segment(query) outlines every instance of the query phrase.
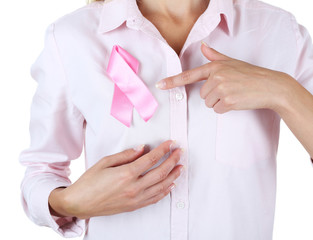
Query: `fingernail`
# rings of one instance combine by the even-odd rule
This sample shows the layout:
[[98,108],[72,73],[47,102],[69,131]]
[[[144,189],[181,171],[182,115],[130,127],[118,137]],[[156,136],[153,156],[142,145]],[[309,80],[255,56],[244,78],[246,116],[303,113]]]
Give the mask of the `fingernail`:
[[139,145],[133,148],[135,151],[140,151],[144,148],[145,144],[140,144],[142,145]]
[[181,172],[185,171],[186,168],[184,164],[180,169],[180,173],[183,173]]
[[185,150],[184,148],[180,148],[180,156],[182,156],[184,154]]
[[171,190],[177,186],[175,185],[177,184],[173,183],[170,188],[170,190]]
[[172,140],[172,143],[170,145],[170,150],[171,150],[175,147],[176,147],[177,140],[176,142],[176,140]]
[[200,42],[205,45],[207,47],[209,47],[208,44],[203,41]]
[[155,87],[161,89],[165,87],[166,83],[166,82],[162,80],[158,82],[155,84]]

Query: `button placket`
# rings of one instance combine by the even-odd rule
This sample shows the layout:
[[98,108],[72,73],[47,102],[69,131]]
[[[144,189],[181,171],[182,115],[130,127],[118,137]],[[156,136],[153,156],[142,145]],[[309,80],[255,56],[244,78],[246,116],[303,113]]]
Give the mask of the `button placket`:
[[[183,165],[187,168],[175,182],[176,186],[170,193],[171,199],[171,240],[188,240],[188,220],[189,218],[188,213],[189,209],[188,190],[188,153],[187,130],[187,99],[184,86],[169,89],[170,97],[170,117],[171,139],[175,139],[180,147],[183,147],[185,150],[181,157],[180,161],[177,163]],[[180,60],[175,54],[169,55],[169,62],[167,75],[170,76],[178,74],[182,71]]]
[[178,101],[182,100],[184,96],[183,93],[179,92],[176,92],[175,97],[177,101],[178,99]]
[[183,209],[185,206],[185,202],[181,200],[180,200],[176,202],[176,207],[180,209]]

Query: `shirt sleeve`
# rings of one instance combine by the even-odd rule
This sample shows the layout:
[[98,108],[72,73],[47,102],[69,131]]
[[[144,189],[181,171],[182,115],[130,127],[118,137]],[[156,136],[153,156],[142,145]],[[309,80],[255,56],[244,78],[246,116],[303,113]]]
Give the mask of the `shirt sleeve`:
[[297,49],[295,58],[296,64],[295,62],[294,76],[297,81],[313,95],[313,46],[312,39],[306,27],[298,23],[297,22],[294,16],[292,16],[292,22],[295,34],[297,45]]
[[[313,95],[313,47],[312,38],[306,27],[298,23],[293,15],[291,15],[292,24],[296,39],[297,46],[296,47],[297,49],[295,59],[294,78],[307,90]],[[313,167],[313,160],[311,155],[310,158],[310,162],[312,162]]]
[[49,210],[48,198],[52,190],[61,186],[68,187],[71,183],[69,178],[70,172],[69,166],[71,160],[78,158],[81,154],[84,141],[84,118],[78,110],[71,102],[67,81],[54,35],[54,23],[52,23],[46,29],[43,49],[31,67],[30,72],[31,76],[37,83],[37,87],[31,103],[29,128],[30,136],[30,144],[28,148],[23,150],[19,156],[19,161],[26,169],[24,177],[21,183],[21,199],[23,208],[27,216],[37,225],[50,227],[64,237],[76,237],[82,234],[85,228],[85,221],[74,217],[56,217],[52,215]]

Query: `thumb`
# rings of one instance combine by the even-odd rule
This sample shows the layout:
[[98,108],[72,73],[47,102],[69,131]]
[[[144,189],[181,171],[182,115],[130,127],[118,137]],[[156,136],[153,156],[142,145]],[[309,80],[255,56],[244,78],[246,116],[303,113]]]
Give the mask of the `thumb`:
[[133,161],[140,157],[143,154],[144,150],[144,144],[143,144],[136,147],[127,149],[121,152],[119,152],[115,154],[107,156],[104,159],[104,167],[113,167],[125,164]]
[[203,54],[207,59],[211,61],[222,60],[230,60],[231,58],[221,53],[214,49],[209,47],[206,43],[202,41],[201,48],[201,50]]

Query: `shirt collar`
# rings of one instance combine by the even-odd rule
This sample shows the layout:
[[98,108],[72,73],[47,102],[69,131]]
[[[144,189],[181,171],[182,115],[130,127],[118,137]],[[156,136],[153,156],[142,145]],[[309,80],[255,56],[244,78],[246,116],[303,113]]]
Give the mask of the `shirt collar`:
[[[104,33],[112,30],[118,27],[126,21],[127,25],[139,29],[143,21],[144,16],[143,16],[138,7],[136,0],[111,0],[102,4],[101,14],[98,29],[98,33]],[[225,16],[229,34],[232,36],[233,30],[233,0],[210,0],[208,7],[201,16],[203,25],[205,28],[210,22],[212,16],[222,14]]]

